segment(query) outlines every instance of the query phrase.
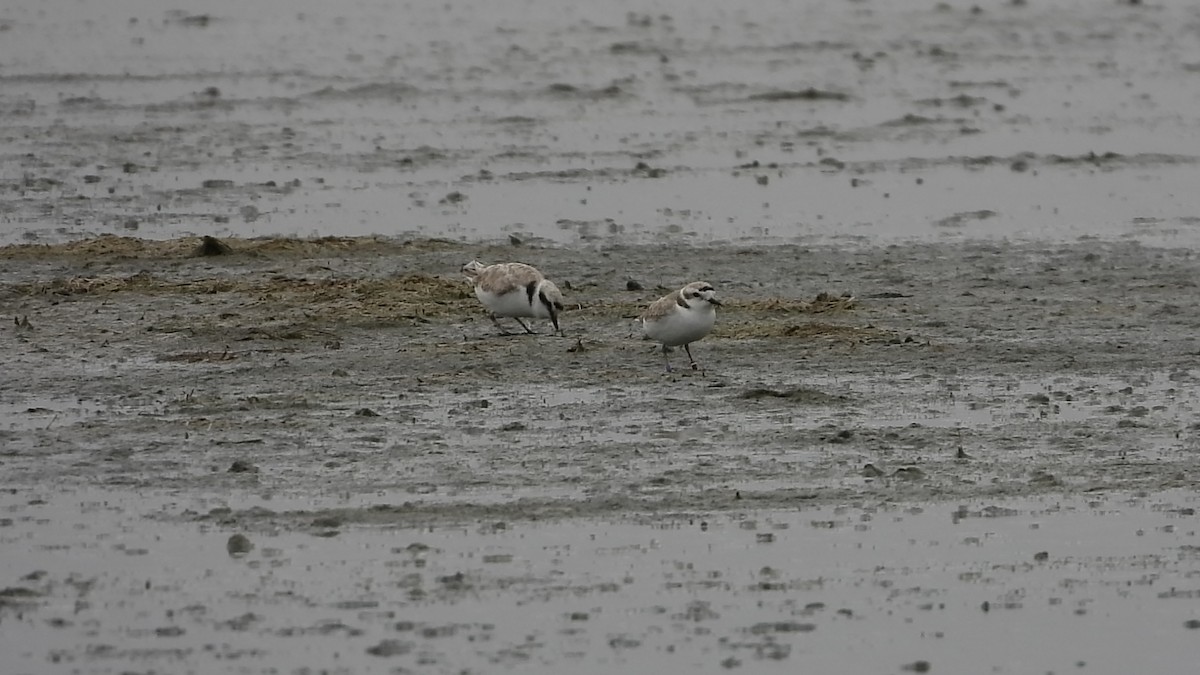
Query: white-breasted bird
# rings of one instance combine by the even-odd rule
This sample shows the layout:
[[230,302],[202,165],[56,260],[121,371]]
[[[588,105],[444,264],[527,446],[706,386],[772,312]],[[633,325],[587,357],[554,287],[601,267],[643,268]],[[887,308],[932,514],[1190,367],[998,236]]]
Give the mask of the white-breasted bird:
[[550,319],[558,336],[563,334],[557,318],[563,307],[563,295],[555,284],[545,278],[541,272],[532,266],[522,263],[503,263],[486,265],[474,259],[462,267],[462,271],[473,284],[475,295],[490,312],[491,319],[503,334],[509,334],[500,324],[498,318],[503,317],[513,318],[530,334],[535,333],[520,317]]
[[690,352],[690,343],[702,338],[710,332],[714,325],[716,316],[715,308],[722,305],[716,298],[713,285],[697,280],[653,302],[639,318],[645,335],[662,344],[667,370],[672,370],[668,353],[669,348],[682,345],[687,353],[692,369],[701,369]]

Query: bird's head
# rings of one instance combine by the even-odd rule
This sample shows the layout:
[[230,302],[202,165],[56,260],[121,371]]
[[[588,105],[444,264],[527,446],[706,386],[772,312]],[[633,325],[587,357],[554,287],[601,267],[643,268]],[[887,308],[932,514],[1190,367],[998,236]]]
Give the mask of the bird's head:
[[487,266],[477,260],[473,260],[465,264],[460,271],[470,279],[475,279]]
[[715,298],[716,292],[712,285],[707,282],[700,281],[691,283],[682,288],[680,294],[684,300],[690,304],[700,302],[707,303],[714,306],[720,306],[723,304]]

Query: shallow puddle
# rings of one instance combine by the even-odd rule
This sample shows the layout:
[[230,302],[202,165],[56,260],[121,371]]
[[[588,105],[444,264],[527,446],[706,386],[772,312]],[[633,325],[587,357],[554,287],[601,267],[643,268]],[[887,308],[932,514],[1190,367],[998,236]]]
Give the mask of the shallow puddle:
[[11,673],[40,672],[51,666],[89,674],[132,669],[259,672],[484,672],[499,668],[548,673],[691,668],[702,672],[818,670],[824,672],[1185,672],[1198,654],[1200,553],[1192,491],[912,504],[863,503],[783,510],[530,522],[491,521],[422,529],[345,527],[332,520],[318,536],[287,531],[250,532],[179,519],[210,504],[158,493],[46,490],[0,497],[0,567],[14,574],[0,595],[0,645]]

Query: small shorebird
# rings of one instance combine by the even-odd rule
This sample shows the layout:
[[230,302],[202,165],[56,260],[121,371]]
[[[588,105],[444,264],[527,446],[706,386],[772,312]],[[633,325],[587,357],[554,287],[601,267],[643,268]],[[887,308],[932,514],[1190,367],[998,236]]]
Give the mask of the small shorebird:
[[716,316],[715,307],[722,305],[715,297],[715,289],[708,282],[696,281],[653,302],[639,318],[644,332],[649,338],[662,344],[668,372],[672,370],[668,354],[669,348],[682,345],[686,352],[693,370],[701,370],[690,352],[689,344],[709,334],[714,325]]
[[462,267],[462,271],[474,285],[475,295],[490,312],[490,317],[502,334],[509,334],[499,323],[498,317],[514,318],[529,335],[535,332],[519,317],[542,318],[552,321],[556,334],[562,336],[563,332],[559,326],[558,317],[563,308],[563,296],[555,284],[544,277],[540,271],[529,265],[521,263],[503,263],[488,265],[473,260]]

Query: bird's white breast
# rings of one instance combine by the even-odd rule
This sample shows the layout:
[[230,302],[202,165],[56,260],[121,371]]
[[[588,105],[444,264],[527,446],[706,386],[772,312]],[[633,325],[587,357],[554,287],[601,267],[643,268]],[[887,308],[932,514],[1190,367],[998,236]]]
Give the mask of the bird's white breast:
[[476,287],[475,294],[482,304],[498,316],[509,317],[531,316],[531,309],[525,289],[521,288],[502,294],[498,294]]
[[705,305],[704,307],[687,309],[677,306],[673,312],[657,319],[643,321],[643,329],[648,337],[667,346],[677,346],[690,343],[707,335],[714,326],[716,314],[711,306]]
[[480,302],[498,317],[520,317],[549,318],[548,312],[539,300],[536,289],[531,303],[527,289],[522,286],[507,293],[499,294],[484,290],[477,286],[475,289],[475,293]]

